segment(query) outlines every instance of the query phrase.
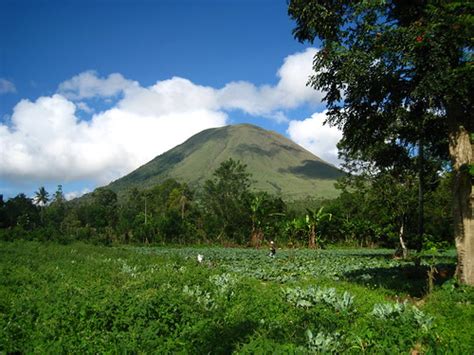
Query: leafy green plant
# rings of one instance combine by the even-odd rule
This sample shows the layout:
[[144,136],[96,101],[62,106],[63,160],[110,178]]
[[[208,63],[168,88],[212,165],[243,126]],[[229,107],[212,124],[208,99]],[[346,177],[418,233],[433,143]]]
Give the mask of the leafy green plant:
[[427,315],[415,306],[408,306],[406,302],[402,303],[393,303],[375,304],[373,310],[371,314],[376,318],[380,320],[392,320],[403,319],[409,321],[414,321],[424,332],[428,332],[432,328],[433,324],[433,317]]
[[342,296],[338,295],[335,288],[319,288],[309,287],[305,289],[299,287],[291,288],[289,287],[284,290],[284,294],[287,301],[298,307],[310,307],[320,303],[322,303],[332,307],[335,311],[354,312],[355,310],[353,306],[354,297],[348,292],[346,290]]
[[339,340],[340,334],[336,332],[332,334],[326,334],[323,332],[318,332],[315,336],[309,329],[306,331],[307,341],[307,346],[309,351],[317,353],[337,353],[340,346],[341,345]]
[[[378,353],[405,353],[412,350],[471,353],[474,345],[464,330],[469,327],[474,313],[474,290],[451,282],[437,288],[418,306],[413,305],[409,296],[403,289],[391,290],[371,283],[366,286],[343,276],[356,270],[368,275],[375,270],[394,271],[407,262],[387,258],[393,251],[350,249],[324,250],[281,250],[275,259],[269,259],[264,250],[208,247],[108,247],[79,243],[63,244],[15,241],[0,243],[0,353],[61,352],[257,353],[268,352],[300,353],[329,352],[341,353],[359,351]],[[386,301],[395,297],[409,299],[406,303]],[[197,254],[204,255],[203,263],[197,261]]]

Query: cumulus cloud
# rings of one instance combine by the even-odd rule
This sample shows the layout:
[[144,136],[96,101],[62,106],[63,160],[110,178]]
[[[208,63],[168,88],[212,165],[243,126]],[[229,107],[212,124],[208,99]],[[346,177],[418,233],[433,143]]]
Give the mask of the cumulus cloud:
[[[15,106],[8,125],[0,123],[0,178],[26,179],[35,178],[65,181],[91,179],[99,183],[106,183],[131,171],[204,129],[226,125],[228,118],[227,110],[238,109],[252,115],[264,116],[281,122],[286,120],[285,111],[306,104],[318,104],[323,95],[306,86],[316,48],[287,56],[277,73],[277,84],[257,86],[249,82],[235,81],[220,88],[198,85],[185,78],[175,77],[157,82],[150,87],[142,87],[138,82],[128,79],[117,73],[102,78],[94,71],[84,72],[60,84],[57,94],[47,97],[40,97],[36,101],[22,100]],[[112,107],[99,113],[92,98],[107,102],[112,99]],[[292,139],[302,138],[297,131],[298,121],[290,121],[289,135],[296,132]],[[77,112],[81,111],[91,116],[84,120]],[[305,143],[312,142],[308,136]]]
[[114,108],[93,116],[90,121],[80,121],[76,115],[76,105],[61,95],[57,94],[51,97],[42,97],[34,102],[23,100],[15,107],[11,120],[12,128],[0,124],[0,143],[3,149],[0,153],[1,176],[9,178],[19,178],[62,179],[66,181],[82,179],[93,179],[99,183],[106,183],[130,171],[147,162],[159,154],[175,146],[194,134],[204,129],[225,125],[227,117],[224,113],[201,110],[190,111],[185,113],[173,113],[157,116],[145,116]]
[[7,80],[3,78],[0,78],[0,95],[3,94],[10,93],[14,93],[16,92],[16,88],[14,84],[10,81]]
[[226,85],[217,94],[218,100],[222,107],[228,109],[240,109],[252,115],[260,115],[269,117],[281,121],[283,117],[281,110],[290,109],[295,108],[305,103],[314,104],[320,103],[324,95],[320,92],[306,85],[311,74],[313,57],[317,53],[317,49],[313,48],[308,48],[307,50],[286,57],[283,64],[279,69],[277,73],[279,80],[276,85],[268,85],[256,86],[251,83],[243,81],[232,82]]
[[128,90],[124,98],[117,104],[120,109],[142,115],[166,115],[172,113],[181,113],[198,110],[218,110],[221,108],[216,99],[216,90],[210,87],[201,86],[193,83],[186,79],[178,77],[174,77],[168,80],[159,81],[154,85],[148,88],[138,87]]
[[91,113],[95,111],[87,104],[88,103],[83,102],[77,102],[76,105],[78,109],[86,113]]
[[87,188],[85,188],[79,191],[72,191],[65,194],[65,199],[67,200],[71,200],[79,197],[90,192],[91,192],[91,190]]
[[334,165],[339,166],[341,162],[338,158],[337,144],[342,137],[342,132],[336,127],[332,127],[323,124],[326,118],[326,112],[319,113],[315,113],[309,118],[302,120],[293,120],[289,122],[289,126],[287,132],[291,139],[324,160]]
[[108,97],[115,96],[130,88],[138,86],[137,82],[125,79],[121,74],[117,73],[110,74],[107,78],[100,78],[95,71],[86,71],[64,82],[59,85],[58,92],[67,98],[73,100],[80,100],[95,97]]
[[246,81],[233,81],[220,88],[213,88],[196,84],[187,79],[179,77],[173,77],[167,80],[158,81],[150,87],[141,87],[137,82],[126,79],[118,73],[112,74],[105,78],[101,78],[93,71],[84,72],[60,84],[58,92],[72,100],[78,100],[96,97],[109,97],[124,93],[123,99],[119,102],[118,107],[124,110],[144,115],[165,114],[178,111],[183,112],[196,109],[223,110],[239,109],[251,115],[265,116],[280,122],[287,120],[283,110],[291,109],[304,104],[317,104],[321,102],[323,94],[306,85],[312,70],[312,60],[317,51],[314,47],[307,50],[287,56],[277,72],[278,81],[276,85],[264,85],[258,86]]

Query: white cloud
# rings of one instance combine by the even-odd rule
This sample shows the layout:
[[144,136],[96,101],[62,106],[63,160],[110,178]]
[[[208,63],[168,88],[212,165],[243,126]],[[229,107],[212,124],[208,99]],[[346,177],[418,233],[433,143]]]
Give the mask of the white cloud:
[[77,102],[76,105],[78,109],[85,112],[90,114],[91,113],[95,111],[86,103],[84,102]]
[[87,188],[85,188],[79,191],[72,191],[65,194],[65,199],[67,200],[71,200],[79,197],[90,192],[91,192],[91,190]]
[[138,82],[131,81],[124,78],[121,74],[117,73],[110,74],[107,78],[101,78],[97,77],[97,73],[94,71],[86,71],[64,82],[59,85],[58,92],[67,98],[73,100],[80,100],[95,97],[108,97],[115,96],[128,89],[138,86]]
[[94,97],[111,97],[123,92],[124,96],[118,105],[119,108],[142,115],[150,115],[165,114],[178,111],[182,112],[199,109],[216,110],[224,110],[239,109],[249,114],[263,116],[280,122],[287,121],[283,111],[297,107],[304,104],[317,104],[321,102],[323,94],[306,85],[312,70],[312,60],[317,51],[314,47],[307,50],[287,56],[277,72],[278,81],[276,85],[264,85],[258,86],[246,81],[233,81],[220,88],[215,88],[198,85],[193,83],[187,79],[179,77],[173,77],[167,80],[157,81],[154,85],[147,88],[140,86],[137,82],[126,79],[118,73],[112,74],[105,78],[101,78],[93,71],[84,72],[60,84],[58,92],[72,100],[86,99]]
[[312,64],[313,58],[317,51],[314,47],[306,50],[286,57],[283,64],[280,68],[277,73],[279,80],[277,84],[273,86],[269,85],[263,85],[258,87],[251,83],[243,81],[231,82],[217,92],[218,101],[223,108],[230,109],[240,109],[252,115],[260,115],[275,119],[279,121],[285,120],[281,110],[295,108],[306,103],[313,104],[317,104],[321,102],[323,94],[306,85],[312,72]]
[[219,110],[220,106],[217,102],[215,89],[208,87],[197,85],[186,79],[178,77],[174,77],[168,80],[159,81],[154,85],[148,88],[136,87],[127,91],[125,97],[117,104],[120,109],[142,115],[164,115],[178,112],[182,113],[191,111],[202,110]]
[[290,121],[287,132],[291,139],[324,160],[337,166],[339,166],[341,162],[338,158],[337,144],[342,137],[342,132],[336,127],[331,127],[327,124],[323,124],[326,118],[326,112],[319,113],[314,113],[311,117],[304,120],[294,120]]
[[308,48],[306,51],[287,56],[284,61],[284,63],[278,71],[278,76],[281,77],[276,89],[280,92],[280,99],[283,100],[285,107],[293,108],[304,102],[315,103],[320,103],[324,95],[320,92],[315,90],[311,87],[307,86],[308,81],[313,69],[313,59],[317,52],[317,49],[313,48]]
[[[58,85],[58,94],[48,97],[40,97],[36,101],[22,100],[15,107],[9,124],[0,124],[0,177],[19,179],[48,179],[56,181],[69,181],[83,179],[91,179],[99,183],[106,183],[131,171],[204,129],[221,126],[227,123],[227,110],[238,109],[250,114],[264,116],[279,122],[286,121],[285,110],[305,104],[320,103],[321,94],[306,86],[316,48],[287,56],[277,73],[278,81],[275,85],[256,86],[248,82],[236,81],[219,88],[198,85],[184,78],[177,77],[157,82],[148,88],[117,73],[101,78],[93,70],[82,73]],[[93,101],[86,101],[92,98],[99,98],[104,102],[118,97],[120,101],[113,103],[111,109],[94,113]],[[82,120],[77,114],[77,109],[92,115],[89,120]],[[289,130],[297,126],[297,121],[291,121]]]
[[1,94],[12,93],[16,93],[16,88],[14,84],[12,82],[2,78],[0,78],[0,96]]
[[106,183],[129,172],[203,129],[225,125],[227,116],[223,113],[204,110],[196,110],[183,113],[172,113],[156,116],[141,115],[115,108],[93,116],[91,121],[80,121],[75,114],[76,105],[61,95],[57,94],[51,97],[41,97],[35,103],[24,99],[15,107],[12,117],[12,128],[0,124],[0,144],[3,148],[0,154],[1,177],[19,178],[60,179],[66,181],[88,178],[93,179],[99,183]]

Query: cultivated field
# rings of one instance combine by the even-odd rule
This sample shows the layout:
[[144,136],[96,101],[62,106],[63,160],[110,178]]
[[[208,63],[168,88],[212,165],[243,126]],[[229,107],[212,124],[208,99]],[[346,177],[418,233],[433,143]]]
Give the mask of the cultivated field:
[[[451,253],[425,258],[419,269],[411,262],[392,259],[393,250],[278,250],[275,258],[268,257],[268,250],[211,248],[164,248],[104,247],[81,244],[64,245],[19,242],[15,243],[0,243],[0,352],[28,352],[45,353],[70,352],[91,353],[135,351],[159,353],[172,352],[197,353],[253,353],[258,352],[321,353],[418,353],[431,352],[474,353],[474,292],[472,288],[459,286],[451,279],[456,257]],[[429,293],[427,276],[430,269],[435,277],[433,291]],[[198,263],[198,255],[204,259]]]

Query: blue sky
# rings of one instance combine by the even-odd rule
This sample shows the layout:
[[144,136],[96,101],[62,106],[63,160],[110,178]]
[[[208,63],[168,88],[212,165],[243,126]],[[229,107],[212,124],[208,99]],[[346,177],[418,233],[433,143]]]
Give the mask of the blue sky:
[[335,145],[341,134],[334,129],[322,126],[324,106],[321,102],[322,94],[305,86],[317,47],[299,43],[291,36],[293,25],[287,14],[286,0],[156,0],[36,1],[2,0],[0,6],[0,191],[7,198],[22,192],[30,195],[42,185],[52,193],[60,183],[66,193],[73,196],[105,184],[131,171],[203,129],[245,122],[278,131],[325,159],[336,164]]

